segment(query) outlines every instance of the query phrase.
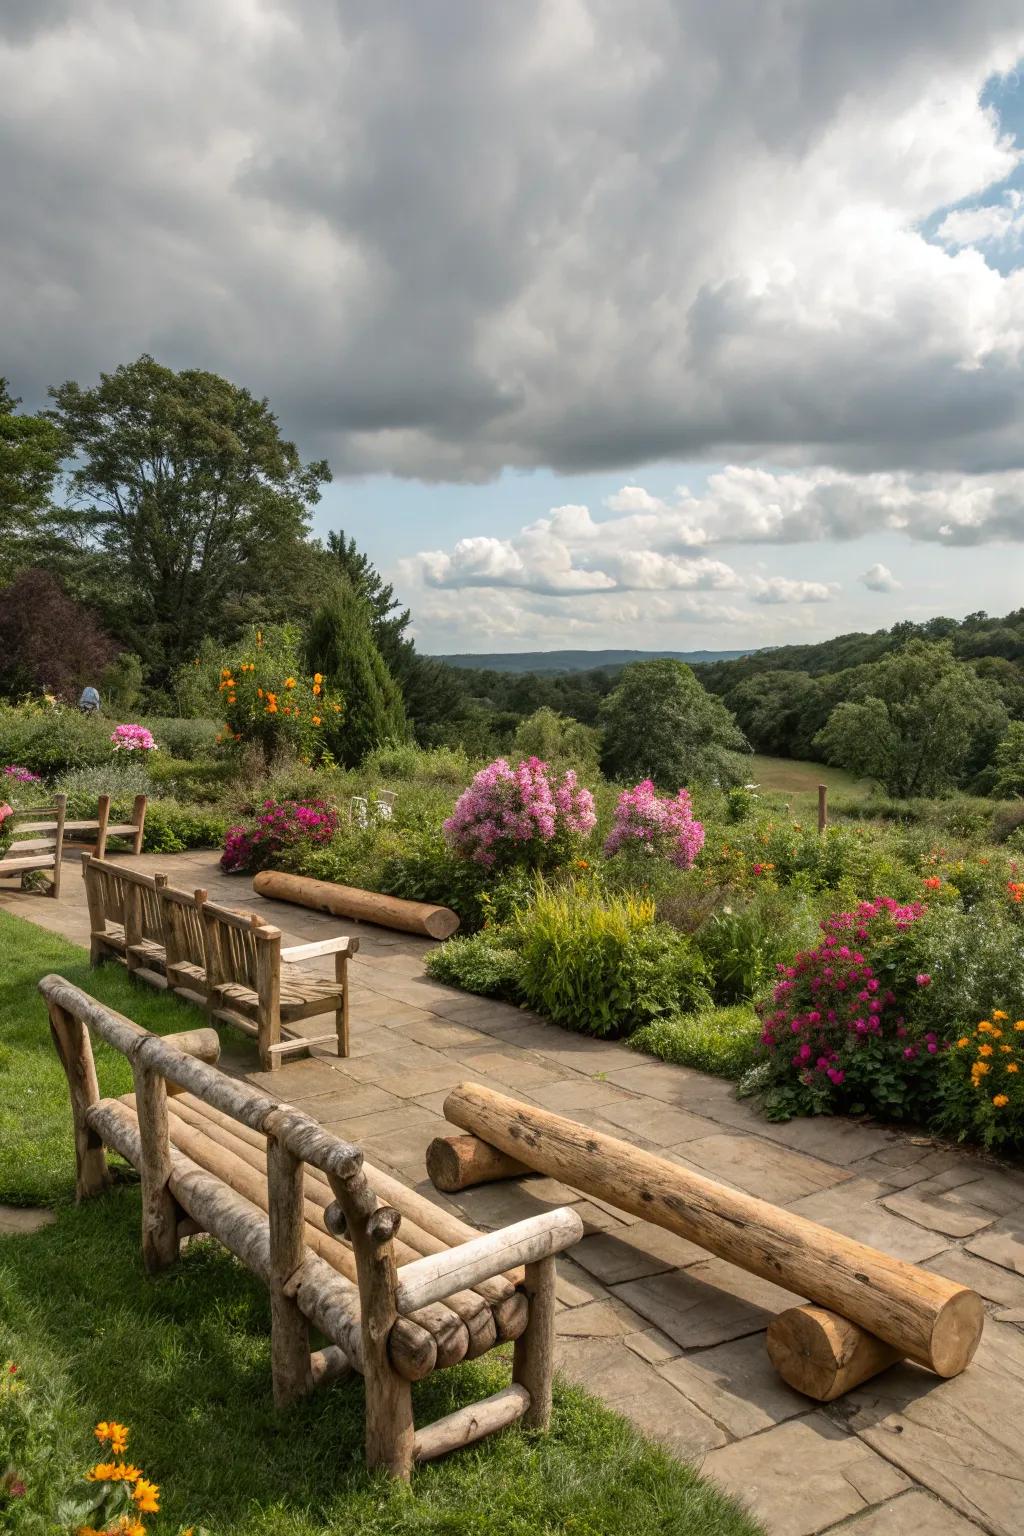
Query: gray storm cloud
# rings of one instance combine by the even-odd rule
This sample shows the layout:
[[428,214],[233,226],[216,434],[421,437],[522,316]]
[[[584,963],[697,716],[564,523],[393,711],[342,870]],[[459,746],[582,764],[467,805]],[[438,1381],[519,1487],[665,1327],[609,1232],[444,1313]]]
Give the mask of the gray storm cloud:
[[[146,350],[173,365],[210,366],[266,394],[306,452],[326,452],[335,470],[484,481],[506,465],[593,469],[700,455],[856,470],[991,471],[1022,464],[1024,281],[985,263],[984,234],[1004,221],[960,219],[942,241],[925,239],[922,221],[998,186],[1020,157],[978,98],[986,81],[1024,53],[1020,0],[865,0],[854,6],[790,0],[637,0],[627,9],[609,0],[451,0],[446,6],[342,0],[7,1],[0,16],[0,295],[4,317],[2,370],[30,402],[67,376],[86,380]],[[677,563],[612,575],[618,585],[705,585],[706,571]],[[814,512],[836,526],[865,510],[842,484]],[[479,550],[477,580],[485,579],[496,551]],[[1017,502],[986,515],[1019,521]]]

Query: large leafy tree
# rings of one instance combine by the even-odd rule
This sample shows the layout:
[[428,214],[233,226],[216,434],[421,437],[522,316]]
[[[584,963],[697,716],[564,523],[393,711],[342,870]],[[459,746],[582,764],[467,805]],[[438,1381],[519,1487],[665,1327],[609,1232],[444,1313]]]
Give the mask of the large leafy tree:
[[956,659],[950,640],[930,643],[916,637],[901,650],[866,668],[851,696],[837,705],[813,743],[826,760],[857,774],[877,780],[892,795],[902,797],[938,795],[956,786],[985,760],[1006,729],[1007,715],[993,684],[979,678],[972,667]]
[[411,643],[404,636],[412,617],[410,610],[403,607],[395,595],[393,585],[385,581],[368,556],[358,548],[354,537],[347,537],[344,530],[328,532],[326,549],[332,567],[344,575],[357,595],[365,601],[369,614],[373,636],[383,656],[392,667],[402,645]]
[[26,569],[18,573],[7,587],[0,589],[0,693],[14,697],[45,689],[72,703],[84,685],[100,685],[105,693],[118,650],[87,609],[69,597],[56,577],[42,569]]
[[272,618],[296,602],[310,559],[305,539],[309,510],[319,499],[319,486],[331,477],[325,461],[303,465],[294,444],[284,439],[268,403],[215,374],[194,369],[175,372],[146,355],[105,375],[90,389],[70,381],[51,391],[55,404],[50,416],[76,459],[68,480],[67,528],[85,549],[101,552],[104,579],[97,592],[115,633],[142,656],[156,681],[164,681],[178,664],[192,656],[205,633],[227,634],[255,615]]
[[20,400],[9,392],[7,380],[0,376],[0,580],[9,575],[28,554],[25,541],[36,531],[47,509],[64,452],[64,440],[57,425],[46,417],[18,412]]
[[336,728],[328,722],[324,738],[335,758],[347,767],[358,766],[369,752],[386,743],[406,740],[408,731],[401,693],[374,639],[368,604],[343,577],[313,616],[306,642],[306,668],[312,673],[322,673],[345,698],[345,710]]
[[745,773],[740,755],[750,748],[723,701],[706,692],[690,667],[670,658],[631,664],[624,669],[619,684],[605,700],[600,711],[604,727],[602,767],[611,778],[634,781],[650,777],[661,789],[670,791],[692,783],[731,784],[741,781]]

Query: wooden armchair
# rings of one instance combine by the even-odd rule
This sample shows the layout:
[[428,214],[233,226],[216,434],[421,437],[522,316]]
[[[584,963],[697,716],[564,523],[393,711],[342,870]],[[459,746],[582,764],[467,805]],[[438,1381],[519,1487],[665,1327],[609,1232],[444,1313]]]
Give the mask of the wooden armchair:
[[[285,1057],[308,1052],[311,1046],[336,1040],[339,1056],[349,1055],[349,1011],[347,961],[358,950],[358,939],[343,936],[282,949],[280,930],[253,914],[234,911],[207,901],[199,907],[203,927],[208,1010],[211,1018],[231,1024],[258,1039],[262,1069],[275,1070]],[[335,973],[334,980],[282,973],[282,965],[296,967],[304,962],[333,954]],[[333,1033],[308,1036],[294,1030],[295,1023],[330,1012],[336,1016]]]
[[[51,1032],[67,1076],[73,1113],[79,1199],[102,1194],[111,1182],[104,1149],[111,1146],[141,1172],[142,1246],[146,1267],[155,1273],[178,1260],[182,1236],[208,1231],[269,1287],[271,1307],[271,1365],[275,1402],[282,1408],[318,1385],[360,1371],[365,1379],[367,1463],[405,1480],[415,1464],[448,1453],[517,1421],[544,1428],[550,1420],[555,1308],[555,1255],[583,1236],[583,1221],[571,1208],[556,1209],[485,1236],[365,1161],[360,1149],[328,1132],[311,1117],[216,1069],[217,1039],[210,1029],[160,1039],[110,1010],[59,976],[49,975],[38,984],[49,1009]],[[422,1428],[414,1426],[410,1383],[514,1338],[512,1385]],[[136,1092],[114,1100],[99,1097],[90,1037],[94,1032],[131,1062]],[[311,1353],[309,1331],[311,1323],[330,1343]]]
[[53,805],[15,810],[12,817],[14,840],[0,859],[0,878],[10,875],[21,875],[33,871],[50,871],[49,897],[58,898],[60,893],[63,844],[66,815],[66,796],[58,793],[55,797]]

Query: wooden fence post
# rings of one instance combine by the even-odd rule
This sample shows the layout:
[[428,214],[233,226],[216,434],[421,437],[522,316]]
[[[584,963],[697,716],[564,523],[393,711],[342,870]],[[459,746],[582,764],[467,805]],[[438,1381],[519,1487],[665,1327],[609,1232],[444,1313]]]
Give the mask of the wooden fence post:
[[271,1134],[267,1141],[267,1185],[270,1251],[271,1357],[274,1400],[277,1408],[284,1408],[307,1392],[312,1384],[308,1324],[288,1286],[300,1269],[304,1258],[304,1163]]
[[825,830],[828,818],[827,811],[827,786],[823,784],[819,784],[818,789],[818,831],[821,835]]
[[178,1224],[182,1213],[170,1189],[172,1166],[168,1122],[166,1082],[159,1072],[133,1060],[137,1116],[141,1143],[142,1241],[143,1259],[148,1271],[154,1273],[175,1263],[179,1252]]
[[529,1302],[529,1318],[526,1330],[515,1340],[512,1379],[530,1393],[530,1403],[523,1416],[524,1427],[545,1429],[549,1426],[552,1408],[552,1386],[556,1289],[555,1260],[552,1256],[526,1265],[524,1286]]
[[112,1183],[102,1139],[89,1127],[86,1118],[87,1111],[98,1102],[100,1097],[89,1032],[85,1025],[59,1005],[48,1001],[51,1034],[68,1081],[73,1119],[76,1157],[76,1200],[81,1200],[104,1192]]

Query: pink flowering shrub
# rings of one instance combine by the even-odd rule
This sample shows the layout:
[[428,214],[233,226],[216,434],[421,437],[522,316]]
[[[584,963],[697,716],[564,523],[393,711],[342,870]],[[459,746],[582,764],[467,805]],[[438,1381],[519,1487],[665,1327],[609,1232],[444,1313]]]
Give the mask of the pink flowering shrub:
[[21,784],[37,784],[42,782],[40,776],[32,772],[28,768],[15,764],[8,764],[1,770],[5,777]]
[[459,798],[450,817],[442,825],[449,846],[459,854],[489,869],[501,870],[517,865],[548,869],[566,860],[597,824],[592,792],[579,784],[573,769],[557,778],[549,773],[548,765],[534,756],[513,767],[501,757],[479,771]]
[[294,850],[321,847],[331,842],[338,828],[338,813],[324,801],[296,802],[267,799],[263,803],[250,826],[233,825],[227,833],[220,866],[228,873],[255,872],[280,862],[283,857]]
[[117,725],[109,738],[116,752],[135,752],[146,753],[157,750],[157,744],[150,731],[140,724],[127,723]]
[[0,854],[4,853],[12,841],[13,829],[13,808],[8,802],[0,803]]
[[919,970],[910,932],[926,912],[921,902],[901,904],[890,898],[880,898],[826,918],[820,925],[824,938],[815,948],[798,953],[792,964],[778,966],[779,977],[770,999],[758,1006],[767,1061],[754,1086],[767,1089],[766,1108],[770,1118],[785,1118],[798,1113],[874,1111],[887,1117],[923,1116],[934,1097],[939,1054],[945,1042],[933,1031],[915,1023],[915,997],[931,985],[932,976]]
[[615,808],[613,827],[604,844],[605,856],[612,857],[622,849],[634,850],[665,859],[684,871],[691,868],[704,843],[705,834],[703,824],[694,818],[689,793],[681,787],[675,797],[659,796],[652,781],[647,779],[632,788],[621,792]]

